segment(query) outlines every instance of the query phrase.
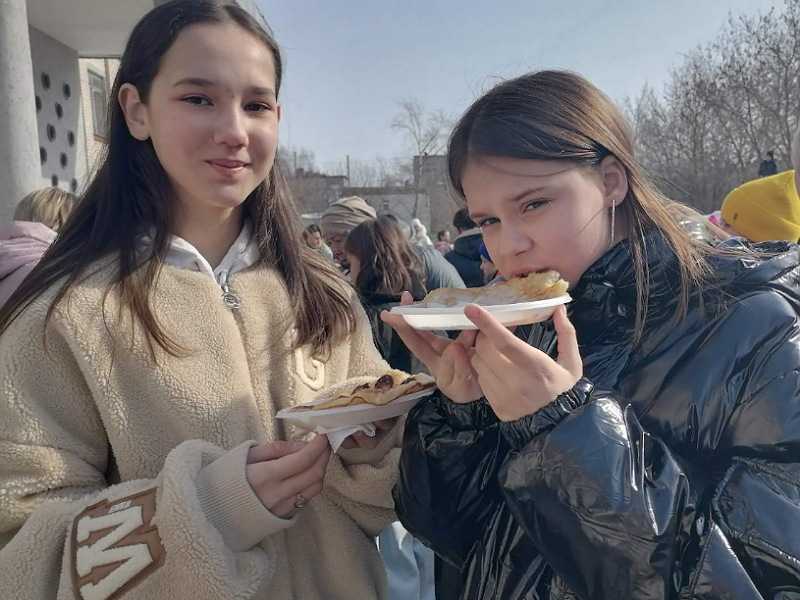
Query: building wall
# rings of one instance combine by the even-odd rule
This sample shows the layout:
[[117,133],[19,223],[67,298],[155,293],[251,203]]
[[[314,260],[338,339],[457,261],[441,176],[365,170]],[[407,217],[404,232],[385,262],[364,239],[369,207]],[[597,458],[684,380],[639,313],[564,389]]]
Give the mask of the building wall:
[[90,71],[104,77],[107,99],[110,103],[110,95],[113,82],[119,67],[119,60],[115,59],[93,58],[82,58],[79,62],[82,107],[81,134],[83,138],[84,158],[87,169],[81,180],[82,185],[89,179],[96,168],[99,156],[106,143],[106,131],[95,131],[92,101],[89,79]]
[[347,178],[343,176],[331,176],[312,173],[314,174],[298,174],[286,179],[300,213],[312,215],[321,214],[333,202],[342,197],[342,190]]
[[429,229],[430,223],[431,205],[429,196],[423,191],[415,192],[413,188],[373,188],[349,187],[342,190],[342,196],[360,196],[380,214],[391,213],[409,224],[414,217],[414,207],[416,202],[417,206],[416,217]]
[[86,168],[85,152],[82,146],[81,125],[81,93],[77,52],[34,28],[29,28],[35,94],[36,98],[38,134],[43,186],[55,185],[69,191],[77,191]]
[[433,240],[437,232],[443,230],[450,230],[452,234],[457,233],[452,226],[452,219],[455,212],[464,205],[450,188],[448,180],[446,156],[432,155],[433,156],[415,157],[415,161],[422,160],[419,166],[420,180],[420,188],[425,190],[430,199],[430,225],[429,232]]

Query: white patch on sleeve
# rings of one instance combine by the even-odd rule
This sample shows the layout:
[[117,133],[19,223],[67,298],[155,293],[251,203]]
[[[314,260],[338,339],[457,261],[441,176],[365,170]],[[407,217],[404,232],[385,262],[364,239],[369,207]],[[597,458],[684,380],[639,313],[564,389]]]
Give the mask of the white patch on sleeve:
[[111,502],[105,500],[87,509],[76,518],[73,529],[73,577],[75,596],[82,600],[112,600],[119,597],[163,563],[164,552],[157,529],[151,524],[155,514],[156,489],[152,489],[134,496]]

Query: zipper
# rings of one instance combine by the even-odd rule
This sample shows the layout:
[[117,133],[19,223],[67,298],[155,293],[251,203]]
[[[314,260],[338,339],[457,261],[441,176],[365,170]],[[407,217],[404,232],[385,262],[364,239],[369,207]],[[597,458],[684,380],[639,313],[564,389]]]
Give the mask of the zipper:
[[222,291],[222,301],[225,306],[231,310],[238,310],[241,305],[241,301],[238,295],[230,290],[229,281],[229,271],[224,271],[220,273],[218,282]]

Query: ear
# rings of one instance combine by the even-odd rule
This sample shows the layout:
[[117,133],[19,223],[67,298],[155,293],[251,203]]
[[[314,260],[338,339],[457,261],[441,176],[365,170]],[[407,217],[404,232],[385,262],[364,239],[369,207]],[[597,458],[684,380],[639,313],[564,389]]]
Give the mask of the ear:
[[138,140],[143,141],[147,140],[150,135],[150,129],[147,109],[146,105],[142,102],[138,91],[136,87],[130,83],[126,83],[121,86],[118,96],[118,101],[124,115],[127,126],[131,135]]
[[627,195],[629,188],[627,173],[623,164],[614,155],[608,155],[600,163],[599,170],[602,181],[606,203],[606,207],[617,206],[624,200]]
[[277,119],[279,123],[282,117],[282,105],[280,104],[276,104],[276,109]]

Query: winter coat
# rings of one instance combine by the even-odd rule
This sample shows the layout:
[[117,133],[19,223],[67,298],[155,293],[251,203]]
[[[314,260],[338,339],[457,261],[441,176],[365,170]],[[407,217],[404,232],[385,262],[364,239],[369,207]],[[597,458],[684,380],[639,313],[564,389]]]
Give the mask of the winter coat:
[[425,273],[425,288],[429,291],[441,288],[464,288],[465,284],[455,267],[446,260],[433,246],[413,245],[413,248],[423,265],[423,269]]
[[15,221],[9,225],[0,227],[0,307],[4,304],[25,278],[33,269],[55,238],[57,233],[40,223],[21,221]]
[[[623,241],[597,261],[571,292],[574,299],[570,309],[584,363],[584,379],[549,406],[513,422],[499,422],[486,400],[456,405],[440,395],[415,407],[407,419],[399,482],[394,491],[397,511],[405,528],[462,571],[463,589],[452,589],[447,597],[489,600],[564,598],[595,600],[684,598],[789,599],[800,594],[800,248],[779,241],[757,247],[770,255],[713,256],[714,284],[694,295],[686,318],[676,323],[677,259],[659,236],[649,236],[647,258],[651,273],[649,318],[639,346],[631,344],[636,300],[629,246]],[[533,345],[554,356],[557,343],[550,322],[517,333]],[[743,242],[731,239],[721,247],[744,252]]]
[[479,249],[482,242],[482,236],[479,230],[474,230],[477,232],[466,235],[459,236],[454,242],[453,250],[444,256],[457,270],[467,287],[479,287],[484,285],[483,275],[480,268],[481,261]]
[[[381,320],[380,313],[384,310],[390,310],[401,303],[401,295],[380,293],[375,291],[359,290],[359,294],[362,304],[371,324],[375,345],[383,358],[393,368],[411,373],[420,371],[415,359],[402,340],[389,325]],[[414,300],[421,300],[425,295],[426,291],[422,283],[417,277],[413,276],[411,293]]]

